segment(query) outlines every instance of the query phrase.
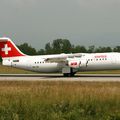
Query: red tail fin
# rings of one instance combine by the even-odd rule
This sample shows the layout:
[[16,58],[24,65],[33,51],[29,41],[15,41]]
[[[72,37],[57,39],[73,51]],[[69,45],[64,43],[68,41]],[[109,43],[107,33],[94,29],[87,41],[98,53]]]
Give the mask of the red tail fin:
[[9,38],[0,38],[0,55],[2,58],[11,57],[24,56],[26,55],[22,53],[16,46]]

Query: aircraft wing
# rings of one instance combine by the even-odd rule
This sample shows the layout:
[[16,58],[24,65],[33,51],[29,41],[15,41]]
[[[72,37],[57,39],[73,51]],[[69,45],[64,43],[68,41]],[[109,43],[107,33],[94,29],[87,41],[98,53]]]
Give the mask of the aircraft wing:
[[61,63],[65,62],[67,58],[48,58],[44,60],[47,62],[54,62]]
[[78,57],[82,57],[82,54],[80,53],[76,53],[74,54],[66,54],[58,57],[48,58],[45,59],[46,62],[54,62],[61,63],[65,63],[69,60],[67,59]]

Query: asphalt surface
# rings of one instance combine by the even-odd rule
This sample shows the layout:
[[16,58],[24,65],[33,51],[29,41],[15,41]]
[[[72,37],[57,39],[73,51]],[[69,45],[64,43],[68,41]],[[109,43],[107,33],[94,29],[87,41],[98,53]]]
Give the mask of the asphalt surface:
[[78,74],[74,77],[63,77],[63,75],[61,74],[0,74],[0,81],[89,81],[93,82],[91,81],[100,82],[108,82],[106,81],[110,82],[108,81],[113,82],[120,82],[120,74]]

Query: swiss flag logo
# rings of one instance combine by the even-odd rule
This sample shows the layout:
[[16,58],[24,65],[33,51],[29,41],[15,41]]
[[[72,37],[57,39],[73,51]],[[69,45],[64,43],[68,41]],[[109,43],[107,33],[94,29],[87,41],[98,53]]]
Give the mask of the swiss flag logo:
[[7,57],[11,57],[24,56],[24,55],[15,45],[11,40],[0,39],[0,55],[2,58]]
[[11,47],[8,47],[7,43],[6,45],[5,43],[4,48],[0,49],[4,52],[5,52],[5,55],[8,55],[8,52],[11,51]]

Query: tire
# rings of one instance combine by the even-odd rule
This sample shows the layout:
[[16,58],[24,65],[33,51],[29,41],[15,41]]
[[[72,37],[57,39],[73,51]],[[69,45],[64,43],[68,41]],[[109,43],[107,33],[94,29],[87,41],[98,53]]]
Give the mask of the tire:
[[64,73],[64,75],[63,73],[64,77],[74,77],[75,73]]

